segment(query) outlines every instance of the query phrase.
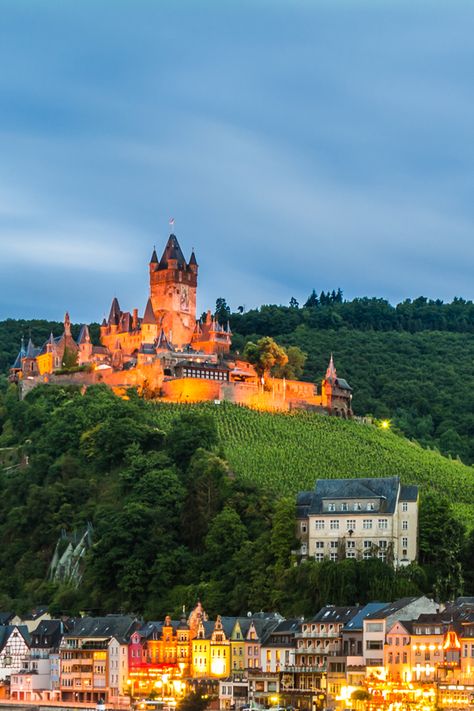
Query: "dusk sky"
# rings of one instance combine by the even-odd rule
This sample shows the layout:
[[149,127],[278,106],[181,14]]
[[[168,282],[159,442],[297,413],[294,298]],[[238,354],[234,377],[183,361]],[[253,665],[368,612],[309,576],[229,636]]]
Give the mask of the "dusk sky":
[[1,0],[0,11],[0,317],[61,319],[67,308],[74,322],[103,319],[115,294],[123,309],[144,308],[148,294],[148,263],[154,245],[161,254],[169,232],[169,217],[186,257],[194,246],[200,267],[197,311],[213,306],[217,297],[224,296],[232,308],[306,299],[311,291],[341,287],[346,297],[379,296],[394,302],[423,295],[433,298],[474,297],[474,2],[399,0],[252,0],[171,0]]

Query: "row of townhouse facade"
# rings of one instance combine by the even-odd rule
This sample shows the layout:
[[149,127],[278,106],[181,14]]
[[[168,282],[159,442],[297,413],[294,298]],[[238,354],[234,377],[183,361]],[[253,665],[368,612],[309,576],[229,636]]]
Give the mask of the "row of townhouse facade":
[[238,709],[246,705],[283,706],[314,711],[318,709],[355,709],[352,692],[365,689],[381,710],[403,701],[414,709],[474,707],[474,599],[462,598],[440,611],[436,603],[423,596],[404,598],[391,603],[375,602],[362,606],[324,606],[314,617],[285,619],[276,613],[259,613],[238,617],[219,616],[210,621],[199,602],[189,616],[183,612],[179,620],[143,621],[129,615],[111,615],[65,620],[41,620],[34,629],[22,624],[0,624],[0,679],[13,701],[26,702],[106,703],[115,706],[146,698],[161,699],[164,703],[175,702],[193,687],[218,697],[220,709]]

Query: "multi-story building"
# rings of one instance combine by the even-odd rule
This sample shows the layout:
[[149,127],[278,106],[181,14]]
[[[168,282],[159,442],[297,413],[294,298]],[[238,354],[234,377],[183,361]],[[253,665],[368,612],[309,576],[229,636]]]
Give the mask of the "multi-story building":
[[[104,617],[85,617],[80,619],[68,633],[63,636],[60,647],[61,675],[60,689],[62,701],[96,703],[101,699],[108,702],[113,695],[110,685],[112,667],[111,662],[111,650],[110,645],[112,638],[120,640],[127,639],[134,630],[137,624],[133,617],[122,615],[108,615]],[[113,690],[118,689],[114,684]]]
[[438,613],[438,604],[426,597],[406,597],[389,604],[382,608],[367,615],[363,622],[363,652],[366,671],[366,676],[385,681],[387,673],[384,663],[384,648],[388,631],[393,629],[396,622],[400,620],[412,620],[424,613]]
[[0,681],[10,678],[12,674],[19,672],[23,667],[23,660],[29,656],[31,639],[27,627],[23,625],[5,625],[0,628]]
[[402,485],[398,477],[382,478],[342,479],[317,480],[314,491],[299,493],[297,499],[297,534],[301,542],[300,552],[303,558],[310,557],[318,561],[326,559],[337,561],[345,558],[362,559],[376,557],[395,566],[406,565],[415,560],[417,555],[418,515],[418,487]]
[[65,624],[59,620],[43,619],[32,632],[29,653],[22,659],[22,668],[11,676],[10,691],[10,698],[21,701],[59,701],[59,647],[62,636],[65,630]]

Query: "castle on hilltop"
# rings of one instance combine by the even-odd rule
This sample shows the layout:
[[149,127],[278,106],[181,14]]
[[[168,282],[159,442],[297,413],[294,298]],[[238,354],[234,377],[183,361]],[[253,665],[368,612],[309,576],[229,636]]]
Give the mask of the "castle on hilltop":
[[72,336],[69,314],[65,315],[63,335],[51,337],[37,349],[30,338],[26,347],[23,342],[10,372],[12,379],[20,382],[23,394],[41,382],[76,382],[86,385],[103,382],[117,390],[136,387],[162,399],[174,402],[216,401],[227,400],[263,409],[317,408],[342,417],[351,417],[352,391],[346,380],[337,376],[332,356],[319,392],[313,383],[275,378],[259,378],[253,366],[236,355],[231,354],[231,331],[229,323],[222,324],[208,311],[204,319],[196,319],[196,301],[198,265],[194,251],[187,262],[175,235],[171,233],[160,260],[154,248],[149,265],[149,297],[142,316],[136,307],[131,311],[122,311],[117,298],[113,299],[108,317],[100,325],[100,346],[92,343],[88,326],[82,326],[77,342]]

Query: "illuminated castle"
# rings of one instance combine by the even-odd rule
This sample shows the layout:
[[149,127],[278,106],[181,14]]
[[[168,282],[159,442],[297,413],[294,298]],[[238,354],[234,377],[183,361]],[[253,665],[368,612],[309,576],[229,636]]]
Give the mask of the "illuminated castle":
[[100,346],[93,345],[87,325],[83,326],[77,341],[72,338],[69,317],[66,313],[63,336],[55,338],[51,335],[42,347],[36,349],[30,338],[27,348],[23,345],[11,370],[11,378],[21,381],[24,393],[39,382],[71,381],[86,385],[103,381],[118,391],[128,387],[137,387],[151,396],[175,402],[187,402],[209,400],[228,400],[263,409],[288,409],[292,407],[315,407],[343,417],[351,416],[352,390],[345,380],[337,377],[332,356],[319,395],[313,383],[273,378],[260,379],[251,364],[230,353],[232,335],[229,324],[222,324],[208,311],[204,320],[196,319],[196,300],[198,264],[193,250],[187,263],[175,234],[170,234],[160,261],[154,249],[149,264],[149,297],[142,316],[135,307],[132,311],[122,311],[117,298],[113,299],[108,317],[100,326]]

